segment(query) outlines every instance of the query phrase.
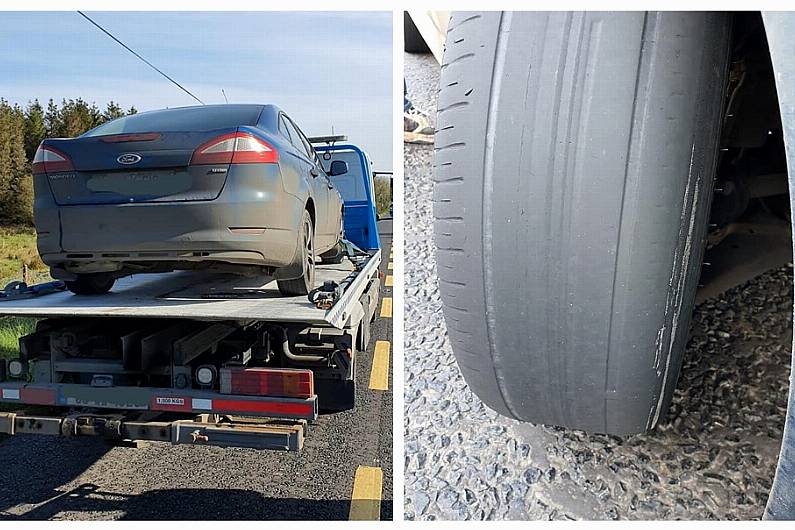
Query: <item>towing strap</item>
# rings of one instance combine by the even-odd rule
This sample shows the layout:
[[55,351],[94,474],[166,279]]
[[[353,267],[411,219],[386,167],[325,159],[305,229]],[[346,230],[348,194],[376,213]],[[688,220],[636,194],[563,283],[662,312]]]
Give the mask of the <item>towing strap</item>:
[[16,300],[24,298],[28,298],[45,295],[56,292],[62,291],[67,287],[64,281],[54,281],[28,286],[24,281],[11,281],[0,293],[0,301]]

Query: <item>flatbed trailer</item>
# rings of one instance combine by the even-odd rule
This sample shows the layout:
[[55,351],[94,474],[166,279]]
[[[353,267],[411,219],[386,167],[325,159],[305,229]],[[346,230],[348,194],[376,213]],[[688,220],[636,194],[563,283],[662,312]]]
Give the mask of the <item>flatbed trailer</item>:
[[135,275],[120,279],[111,293],[99,295],[74,295],[66,290],[45,296],[6,301],[0,304],[0,316],[57,317],[122,317],[192,319],[210,321],[238,320],[263,320],[275,322],[298,322],[342,328],[355,310],[353,303],[362,293],[381,262],[380,250],[363,260],[359,271],[349,258],[338,264],[318,264],[315,271],[317,285],[330,281],[340,283],[351,277],[340,299],[328,310],[317,309],[306,297],[287,297],[279,293],[275,280],[267,276],[246,277],[237,275],[197,271]]
[[308,296],[282,296],[273,278],[194,270],[159,274],[140,274],[119,279],[111,293],[96,295],[75,295],[50,284],[31,289],[18,286],[0,293],[0,316],[37,318],[36,331],[20,338],[18,359],[0,360],[0,406],[13,412],[0,412],[0,435],[41,434],[64,436],[102,436],[114,442],[156,441],[299,451],[308,427],[317,418],[319,410],[345,410],[355,406],[356,356],[367,348],[380,293],[381,247],[377,229],[372,168],[366,153],[353,144],[333,145],[345,136],[314,138],[326,164],[338,158],[350,169],[334,178],[345,205],[344,232],[347,238],[335,254],[315,263],[315,291]]
[[[32,433],[65,436],[99,435],[115,441],[155,440],[168,442],[300,451],[308,425],[316,419],[319,409],[343,410],[354,406],[356,355],[368,346],[370,323],[375,317],[380,290],[379,269],[381,250],[377,249],[316,266],[316,283],[335,282],[337,298],[330,307],[319,308],[306,297],[283,297],[270,277],[250,277],[193,271],[133,276],[120,280],[111,294],[81,297],[64,291],[41,296],[0,302],[0,316],[39,317],[36,332],[20,339],[21,375],[13,359],[0,366],[0,403],[46,408],[44,414],[27,411],[0,413],[0,433],[11,435]],[[197,377],[202,367],[213,382]]]

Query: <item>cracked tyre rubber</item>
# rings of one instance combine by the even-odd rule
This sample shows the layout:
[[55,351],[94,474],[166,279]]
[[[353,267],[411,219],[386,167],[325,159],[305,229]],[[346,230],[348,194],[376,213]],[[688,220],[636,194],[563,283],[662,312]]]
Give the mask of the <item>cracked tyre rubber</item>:
[[722,13],[485,13],[455,13],[451,19],[441,74],[437,124],[434,187],[435,244],[443,308],[456,360],[470,388],[492,409],[519,420],[618,435],[638,433],[655,427],[669,406],[682,361],[700,271],[717,156],[724,87],[726,83],[730,16]]

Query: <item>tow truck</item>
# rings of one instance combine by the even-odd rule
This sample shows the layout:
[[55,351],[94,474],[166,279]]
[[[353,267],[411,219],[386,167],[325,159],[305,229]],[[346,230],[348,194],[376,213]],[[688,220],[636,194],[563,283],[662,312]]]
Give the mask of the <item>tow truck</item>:
[[19,410],[0,413],[0,433],[8,435],[101,436],[112,443],[150,441],[300,451],[308,428],[318,417],[319,410],[345,410],[355,406],[356,358],[368,347],[371,321],[375,320],[380,291],[379,265],[382,258],[378,233],[371,162],[365,152],[339,135],[311,138],[327,164],[338,158],[348,163],[349,173],[334,178],[345,204],[343,253],[316,266],[316,289],[307,297],[283,297],[273,279],[191,271],[133,276],[121,279],[111,294],[79,297],[63,290],[57,281],[43,286],[9,285],[0,303],[0,316],[38,318],[35,331],[19,339],[19,357],[0,362],[0,401],[8,411],[8,404],[19,405]]

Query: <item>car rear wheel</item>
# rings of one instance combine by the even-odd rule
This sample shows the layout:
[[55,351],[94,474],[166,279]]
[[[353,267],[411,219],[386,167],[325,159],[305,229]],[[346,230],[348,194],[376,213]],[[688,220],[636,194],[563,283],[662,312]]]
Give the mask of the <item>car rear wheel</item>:
[[441,76],[437,123],[434,200],[436,254],[443,308],[454,353],[467,384],[486,404],[501,413],[525,421],[619,435],[651,430],[665,414],[678,378],[699,276],[711,200],[728,58],[729,15],[721,13],[505,13],[457,13],[451,18]]
[[68,290],[77,295],[90,295],[103,294],[109,292],[115,283],[115,278],[107,274],[97,273],[93,274],[77,274],[77,280],[65,282]]
[[278,289],[283,295],[290,296],[295,296],[306,295],[314,288],[315,264],[314,229],[309,212],[305,210],[303,216],[299,238],[299,244],[301,249],[302,275],[298,278],[286,280],[277,280]]

